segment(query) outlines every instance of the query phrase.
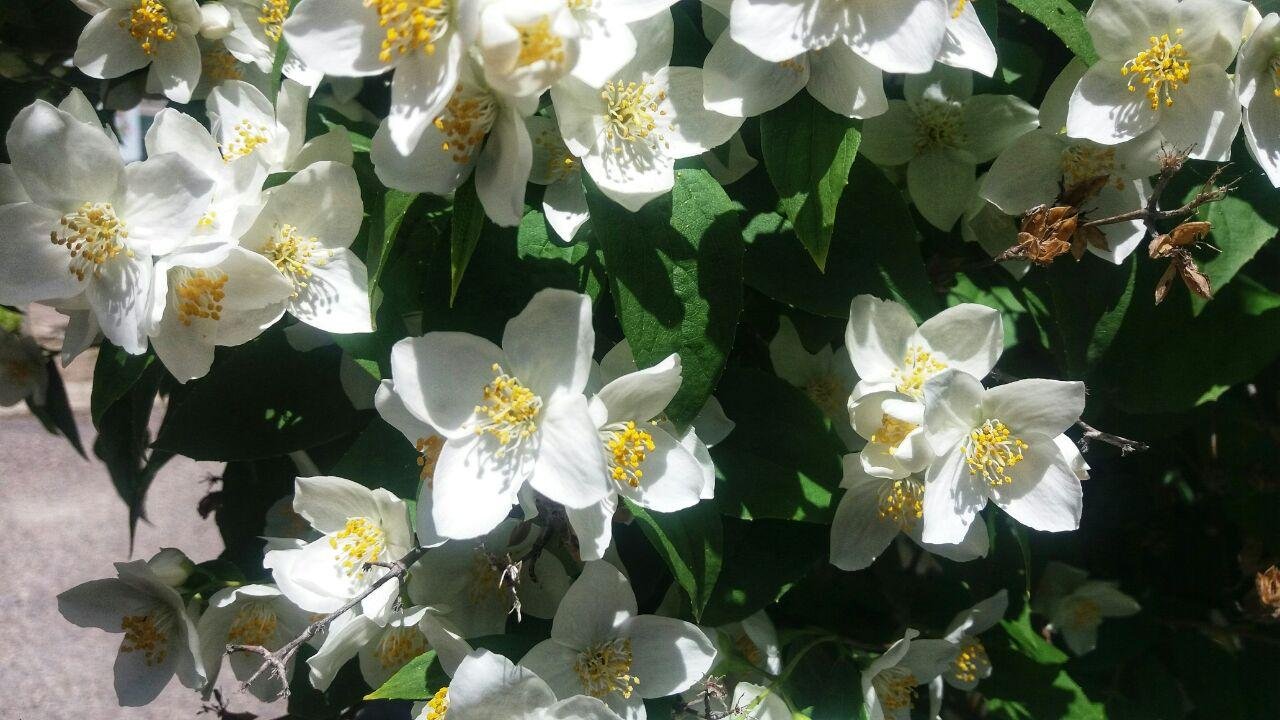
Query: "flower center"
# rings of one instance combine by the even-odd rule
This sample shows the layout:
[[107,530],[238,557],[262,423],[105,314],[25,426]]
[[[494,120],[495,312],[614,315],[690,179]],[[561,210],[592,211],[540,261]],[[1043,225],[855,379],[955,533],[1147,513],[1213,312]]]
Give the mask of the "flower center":
[[222,46],[220,45],[202,54],[202,61],[201,78],[206,79],[213,84],[229,80],[243,80],[243,75],[235,58]]
[[289,13],[290,7],[289,0],[262,0],[259,12],[258,23],[263,26],[265,35],[274,42],[278,42],[282,38],[283,24]]
[[913,526],[922,516],[924,489],[922,484],[910,478],[904,478],[885,481],[880,490],[878,505],[878,518],[894,523],[904,530]]
[[999,420],[987,419],[980,428],[972,430],[964,444],[964,451],[970,475],[981,474],[990,487],[998,487],[1010,484],[1012,480],[1007,471],[1024,460],[1023,451],[1029,446],[1020,439],[1012,436],[1009,428]]
[[898,419],[887,414],[882,414],[881,426],[871,435],[870,442],[883,444],[888,446],[890,455],[895,454],[898,447],[910,432],[917,428],[917,424],[912,423]]
[[168,634],[159,622],[154,612],[141,615],[129,615],[123,617],[121,623],[124,636],[120,648],[121,653],[141,652],[143,656],[144,662],[148,667],[160,664],[166,659],[168,652]]
[[418,720],[444,720],[448,709],[448,686],[444,686],[437,690],[433,696],[426,704],[425,712]]
[[778,62],[777,65],[796,74],[802,73],[805,69],[803,65],[793,58],[791,58]]
[[491,433],[504,447],[514,441],[517,446],[536,432],[538,416],[542,406],[541,398],[522,384],[520,380],[505,373],[496,362],[491,368],[497,377],[483,388],[482,403],[474,408],[477,418],[476,434]]
[[49,236],[53,244],[67,247],[71,257],[69,271],[82,281],[91,273],[96,277],[101,277],[101,265],[123,254],[131,259],[135,255],[126,245],[128,235],[125,223],[117,217],[111,204],[85,202],[79,209],[62,217],[58,222],[62,229],[52,231]]
[[483,552],[483,547],[478,547],[472,562],[467,585],[469,598],[473,604],[479,604],[485,600],[496,596],[501,587],[503,576],[487,552]]
[[761,667],[763,663],[764,656],[759,647],[744,633],[735,637],[733,643],[735,648],[744,659],[753,666]]
[[841,384],[837,378],[830,374],[821,374],[810,378],[805,384],[804,391],[814,404],[820,408],[827,416],[838,416],[844,408],[845,398]]
[[413,50],[423,49],[427,54],[434,54],[436,43],[448,32],[452,5],[448,0],[364,0],[364,6],[375,8],[379,16],[379,25],[385,29],[385,37],[381,44],[379,59],[384,63],[390,63],[396,55],[404,55]]
[[946,147],[959,147],[965,142],[965,135],[962,123],[962,109],[959,103],[922,99],[912,102],[911,107],[916,117],[916,127],[915,148],[918,152]]
[[175,290],[177,296],[178,316],[180,322],[185,326],[190,326],[195,319],[204,319],[219,320],[223,307],[221,303],[225,296],[224,286],[228,280],[228,275],[224,272],[216,270],[208,271],[201,269],[192,271],[184,270],[179,271],[183,277],[177,284]]
[[421,631],[414,627],[393,627],[383,634],[376,650],[375,655],[381,666],[387,670],[397,670],[429,649],[428,644]]
[[970,0],[956,0],[951,16],[953,19],[959,17]]
[[520,50],[517,60],[517,65],[522,67],[527,66],[539,61],[543,61],[554,64],[564,63],[565,56],[562,38],[551,30],[550,19],[544,17],[537,22],[516,26],[520,41]]
[[275,635],[278,624],[278,617],[268,603],[260,602],[248,602],[241,607],[234,618],[228,632],[227,643],[266,647]]
[[655,446],[651,433],[637,427],[635,421],[629,421],[624,424],[617,424],[607,431],[605,443],[612,479],[620,484],[624,483],[633,488],[639,488],[643,473],[640,467],[649,453],[655,450]]
[[659,105],[667,98],[666,92],[655,87],[648,81],[623,83],[619,80],[609,82],[601,92],[601,98],[607,103],[607,112],[605,133],[615,153],[621,153],[625,143],[643,142],[655,150],[659,145],[668,146],[659,128],[658,119],[667,114]]
[[972,683],[978,680],[979,676],[990,663],[985,648],[979,639],[970,636],[957,654],[950,669],[953,678],[962,683]]
[[[1181,43],[1174,43],[1167,34],[1149,37],[1150,48],[1139,52],[1134,58],[1124,63],[1121,69],[1121,76],[1131,76],[1128,81],[1129,92],[1136,92],[1135,82],[1143,85],[1152,110],[1158,109],[1162,101],[1167,108],[1174,104],[1172,93],[1189,81],[1191,64]],[[1179,27],[1175,32],[1175,36],[1180,36],[1183,31]]]
[[[1109,176],[1114,172],[1116,155],[1115,149],[1111,147],[1103,147],[1085,143],[1071,145],[1062,152],[1061,164],[1065,188],[1070,188],[1102,176]],[[1116,179],[1117,189],[1123,189],[1123,180]]]
[[434,125],[446,138],[441,144],[441,149],[452,154],[453,161],[461,165],[469,163],[473,154],[485,139],[496,117],[497,109],[492,95],[486,92],[465,89],[460,82],[441,115],[435,118]]
[[574,667],[586,694],[602,699],[616,691],[624,698],[629,698],[634,690],[634,686],[639,684],[639,678],[630,674],[632,659],[632,647],[630,639],[614,639],[591,647],[583,651],[575,662]]
[[883,708],[890,713],[905,709],[912,709],[917,693],[916,687],[919,683],[916,677],[907,669],[900,667],[891,667],[883,670],[877,674],[873,682],[879,700]]
[[434,474],[444,442],[440,436],[433,436],[428,438],[420,438],[416,441],[415,446],[419,454],[417,463],[420,468],[420,480],[426,482],[429,488],[433,486]]
[[557,134],[551,131],[539,133],[533,140],[534,144],[541,148],[547,153],[546,168],[547,175],[551,178],[550,182],[556,182],[564,179],[579,168],[579,161],[573,156]]
[[176,25],[172,22],[164,3],[159,0],[139,0],[133,6],[127,23],[121,20],[120,27],[128,30],[129,34],[139,45],[147,56],[154,55],[158,48],[157,42],[169,42],[175,39],[177,35]]
[[1099,606],[1091,600],[1085,599],[1079,599],[1074,604],[1070,612],[1070,617],[1073,624],[1078,627],[1092,627],[1098,625],[1101,620],[1101,610]]
[[923,397],[923,387],[926,381],[948,367],[946,363],[938,359],[929,351],[917,346],[909,346],[901,367],[893,369],[892,375],[897,381],[897,391],[919,400]]
[[294,287],[293,298],[298,297],[300,291],[309,286],[307,281],[312,275],[312,267],[324,266],[333,251],[321,249],[316,236],[306,237],[300,235],[296,227],[288,224],[276,225],[274,237],[269,237],[261,249],[261,253],[274,264],[276,268],[293,282]]
[[247,119],[243,119],[234,126],[232,138],[221,148],[225,163],[251,154],[259,147],[268,143],[270,139],[267,134],[268,130],[265,126],[255,125]]
[[335,558],[347,575],[360,579],[365,578],[365,564],[378,561],[386,551],[385,532],[368,518],[350,518],[341,530],[329,537],[329,545],[335,552]]

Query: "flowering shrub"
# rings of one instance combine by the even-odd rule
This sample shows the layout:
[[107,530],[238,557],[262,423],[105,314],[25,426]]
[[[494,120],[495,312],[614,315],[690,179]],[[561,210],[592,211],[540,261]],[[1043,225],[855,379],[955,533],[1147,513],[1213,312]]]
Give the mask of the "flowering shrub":
[[[176,454],[226,464],[202,508],[226,543],[221,557],[190,559],[177,548],[116,564],[117,575],[68,588],[56,601],[67,622],[122,635],[113,673],[121,706],[144,706],[174,679],[225,718],[240,691],[287,702],[292,717],[341,718],[366,710],[422,720],[725,718],[1255,718],[1275,715],[1280,611],[1277,457],[1280,296],[1272,238],[1280,223],[1280,17],[1231,0],[883,0],[73,0],[15,0],[0,11],[0,68],[8,159],[0,173],[0,404],[26,402],[47,427],[82,446],[55,360],[22,329],[25,308],[42,302],[68,318],[62,363],[98,345],[92,400],[93,444],[136,524],[155,473]],[[106,672],[112,658],[84,657],[84,672]]]

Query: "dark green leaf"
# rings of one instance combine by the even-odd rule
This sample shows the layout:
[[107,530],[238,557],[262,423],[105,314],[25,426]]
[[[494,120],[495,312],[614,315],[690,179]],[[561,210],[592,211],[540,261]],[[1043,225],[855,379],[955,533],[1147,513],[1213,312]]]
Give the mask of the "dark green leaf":
[[727,518],[724,522],[724,555],[722,568],[701,619],[704,624],[716,626],[739,621],[775,602],[818,564],[826,561],[829,542],[829,529],[826,525],[770,520],[745,521]]
[[1088,32],[1085,26],[1083,13],[1067,0],[1009,0],[1011,4],[1037,20],[1062,40],[1066,47],[1089,66],[1097,60],[1097,55]]
[[1001,621],[1001,630],[990,631],[983,638],[993,667],[999,669],[981,684],[981,691],[987,699],[986,706],[992,716],[1012,720],[1039,720],[1046,717],[1064,720],[1105,720],[1106,713],[1102,704],[1092,701],[1076,681],[1063,669],[1068,657],[1045,639],[1031,626],[1027,607],[1018,619]]
[[91,399],[91,414],[95,427],[101,428],[101,422],[106,411],[129,391],[157,358],[149,352],[142,355],[132,355],[104,340],[99,351],[94,371]]
[[401,225],[419,195],[389,188],[379,199],[382,212],[374,212],[369,223],[367,261],[370,288],[378,287],[384,270],[395,246]]
[[377,689],[365,696],[364,700],[425,700],[431,698],[438,689],[448,684],[449,678],[436,660],[436,651],[430,650],[410,661]]
[[672,572],[677,582],[688,596],[695,619],[700,617],[709,600],[722,567],[723,536],[722,521],[718,510],[713,502],[705,502],[675,513],[652,513],[627,500],[627,508],[636,519],[650,543],[662,557]]
[[465,271],[475,250],[486,221],[484,209],[476,193],[474,177],[467,180],[455,193],[450,241],[450,306],[454,302]]
[[[1242,172],[1240,186],[1219,201],[1202,206],[1198,218],[1212,223],[1212,230],[1206,240],[1220,251],[1209,256],[1199,267],[1208,277],[1215,292],[1220,292],[1266,243],[1276,237],[1280,224],[1280,206],[1275,202],[1276,191],[1262,172]],[[1198,185],[1186,196],[1188,201],[1201,189]],[[1197,307],[1203,307],[1207,301],[1197,300]]]
[[129,530],[131,547],[137,522],[144,517],[143,504],[147,490],[156,473],[173,456],[172,452],[160,449],[147,451],[150,439],[148,426],[160,382],[160,366],[154,364],[147,367],[133,385],[116,399],[102,414],[99,434],[93,444],[94,453],[105,464],[117,492],[129,509]]
[[372,488],[383,487],[402,498],[413,499],[417,497],[421,469],[417,462],[419,455],[412,444],[397,430],[379,418],[374,418],[329,472],[334,475],[352,480]]

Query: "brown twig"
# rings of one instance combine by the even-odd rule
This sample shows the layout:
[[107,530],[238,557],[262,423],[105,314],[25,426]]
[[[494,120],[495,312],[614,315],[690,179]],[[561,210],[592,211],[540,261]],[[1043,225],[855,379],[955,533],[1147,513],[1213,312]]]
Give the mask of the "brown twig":
[[275,676],[281,681],[281,689],[275,698],[286,697],[289,693],[288,666],[303,645],[330,625],[334,620],[357,606],[366,598],[384,584],[394,579],[399,580],[429,549],[422,547],[415,547],[399,560],[389,563],[369,562],[366,567],[386,567],[388,572],[371,583],[367,588],[338,609],[312,622],[296,637],[275,651],[258,645],[227,644],[226,653],[247,652],[257,654],[263,658],[261,666],[246,680],[240,684],[241,691],[247,691],[252,684],[265,673],[267,677]]
[[1192,214],[1203,205],[1220,200],[1239,185],[1240,178],[1236,178],[1220,186],[1216,185],[1217,180],[1229,165],[1223,165],[1214,169],[1197,194],[1192,200],[1177,208],[1168,210],[1159,210],[1158,205],[1165,189],[1177,170],[1162,171],[1157,180],[1147,204],[1142,208],[1112,216],[1091,220],[1082,224],[1082,227],[1093,227],[1135,220],[1142,220],[1151,234],[1159,234],[1153,223],[1160,221],[1181,218]]
[[1150,449],[1147,444],[1102,431],[1094,428],[1082,420],[1078,420],[1076,424],[1082,429],[1083,433],[1078,445],[1082,453],[1088,452],[1091,441],[1097,441],[1112,445],[1120,449],[1122,457],[1137,452],[1142,452]]

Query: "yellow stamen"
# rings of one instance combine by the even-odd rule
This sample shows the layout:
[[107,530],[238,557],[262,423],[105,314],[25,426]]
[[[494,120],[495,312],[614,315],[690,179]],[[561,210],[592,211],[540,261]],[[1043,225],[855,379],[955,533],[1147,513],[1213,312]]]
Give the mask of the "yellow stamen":
[[429,649],[428,643],[420,630],[415,627],[390,627],[383,635],[374,653],[377,660],[384,670],[394,671],[399,669],[415,658],[424,653]]
[[1079,599],[1074,602],[1070,612],[1071,621],[1074,626],[1085,628],[1097,626],[1101,620],[1101,610],[1099,606],[1091,600],[1085,599]]
[[629,421],[624,424],[620,424],[607,431],[605,444],[611,475],[614,481],[626,484],[633,488],[639,487],[643,474],[641,466],[648,454],[656,449],[651,433],[637,427],[634,421]]
[[938,359],[929,351],[917,346],[909,346],[901,367],[893,370],[892,375],[897,383],[896,390],[918,400],[923,397],[923,387],[926,381],[947,368],[947,364]]
[[263,26],[266,36],[275,43],[282,38],[283,24],[289,13],[290,7],[289,0],[262,0],[260,7],[258,22]]
[[443,445],[443,439],[439,436],[433,436],[428,438],[420,438],[416,441],[415,446],[419,454],[416,462],[420,468],[420,480],[424,481],[430,489],[433,485],[435,471]]
[[442,151],[450,153],[454,162],[461,165],[469,163],[489,132],[497,115],[497,107],[491,94],[477,89],[466,88],[459,82],[443,113],[434,119],[434,125],[445,137],[441,144]]
[[873,680],[879,702],[888,715],[904,709],[910,710],[914,706],[914,702],[917,695],[917,687],[920,683],[910,671],[904,668],[895,666],[880,671]]
[[181,278],[175,286],[179,321],[186,326],[190,326],[195,319],[207,319],[219,321],[223,307],[221,301],[226,297],[224,288],[229,278],[225,272],[217,271],[193,270],[195,271],[179,271]]
[[245,603],[238,611],[228,632],[227,643],[253,646],[268,647],[275,637],[279,618],[268,603],[257,601],[251,601]]
[[520,49],[516,64],[521,67],[527,66],[539,61],[543,61],[554,64],[564,63],[565,56],[563,42],[560,36],[552,32],[549,18],[544,17],[537,22],[523,25],[516,26],[520,41]]
[[450,29],[452,3],[448,0],[364,0],[364,6],[376,9],[379,17],[379,25],[385,29],[385,36],[381,44],[379,59],[384,63],[390,63],[398,56],[402,56],[414,50],[421,50],[429,55],[434,53],[437,44]]
[[632,654],[632,645],[630,639],[616,639],[598,644],[583,651],[575,662],[574,669],[582,684],[584,693],[602,699],[615,692],[628,699],[639,682],[639,678],[631,674]]
[[102,277],[102,265],[123,254],[126,258],[133,258],[134,254],[126,245],[128,235],[125,223],[117,217],[111,204],[84,202],[78,210],[63,216],[59,221],[61,229],[50,232],[50,239],[53,244],[66,247],[71,255],[70,272],[83,282],[90,273],[95,277]]
[[919,152],[941,148],[955,148],[965,144],[966,136],[963,126],[963,115],[960,103],[926,99],[911,102],[911,108],[915,115],[916,121],[914,147]]
[[259,147],[266,144],[270,141],[267,127],[260,125],[255,125],[247,119],[243,119],[233,127],[233,137],[222,148],[223,157],[226,162],[252,154]]
[[970,475],[980,475],[992,487],[998,487],[1010,484],[1012,480],[1007,471],[1025,459],[1023,452],[1029,446],[1019,438],[1012,436],[1011,431],[1004,423],[995,419],[987,419],[980,428],[971,431],[964,445],[964,451]]
[[542,405],[542,399],[522,384],[520,380],[505,373],[499,365],[494,364],[491,369],[497,377],[483,388],[482,403],[474,408],[478,418],[475,434],[489,433],[497,438],[501,445],[506,446],[514,441],[517,446],[536,432],[538,418]]
[[444,720],[449,706],[448,697],[448,686],[444,686],[437,690],[431,699],[427,701],[425,716],[420,720]]
[[669,147],[658,121],[667,114],[665,110],[660,105],[667,100],[666,92],[655,87],[648,81],[623,83],[619,80],[608,83],[600,93],[607,106],[605,133],[615,153],[621,153],[625,148],[624,143],[632,144],[640,142],[655,150],[660,146]]
[[907,530],[914,526],[922,517],[924,490],[923,484],[910,478],[885,481],[880,490],[878,505],[878,518],[897,524],[900,529]]
[[132,8],[128,21],[121,21],[120,27],[127,29],[131,37],[135,40],[146,55],[151,56],[158,51],[158,42],[170,42],[177,37],[177,28],[169,16],[167,8],[161,0],[138,0]]
[[977,682],[979,676],[990,663],[984,646],[978,638],[969,637],[954,659],[950,670],[952,677],[959,682],[964,683]]
[[365,577],[365,564],[375,562],[379,562],[386,551],[386,539],[385,532],[368,518],[350,518],[343,528],[329,537],[329,545],[335,552],[336,561],[347,575],[359,580]]
[[229,80],[242,80],[243,76],[237,60],[223,46],[219,45],[202,54],[202,60],[201,79],[213,84],[217,84]]
[[[1181,43],[1174,43],[1167,33],[1158,37],[1153,35],[1148,38],[1150,48],[1139,52],[1135,57],[1124,63],[1121,69],[1121,76],[1132,76],[1127,83],[1130,92],[1136,92],[1135,82],[1143,85],[1152,110],[1158,109],[1162,102],[1167,108],[1174,104],[1172,93],[1189,81],[1191,64]],[[1184,30],[1177,28],[1174,35],[1180,36]]]
[[895,418],[887,414],[882,414],[881,425],[872,435],[870,442],[888,445],[890,455],[895,454],[898,447],[911,431],[917,428],[917,424],[912,423]]
[[[1061,156],[1061,162],[1064,188],[1076,186],[1100,176],[1110,176],[1115,171],[1116,159],[1115,148],[1098,146],[1086,143],[1079,143],[1070,146],[1064,150]],[[1115,182],[1117,189],[1123,189],[1123,179],[1117,178]]]
[[847,396],[841,383],[836,377],[828,373],[810,376],[803,389],[805,393],[817,407],[821,409],[826,416],[835,417],[845,415]]
[[124,635],[120,648],[121,653],[141,652],[146,666],[150,667],[160,664],[167,658],[169,636],[160,626],[155,615],[149,613],[142,615],[130,615],[122,617],[122,628]]
[[297,298],[302,290],[308,287],[308,281],[313,274],[312,267],[324,266],[332,255],[332,251],[321,248],[317,236],[306,237],[301,235],[294,225],[285,224],[276,226],[274,235],[267,239],[260,252],[272,262],[278,270],[293,282],[294,287],[293,298]]

